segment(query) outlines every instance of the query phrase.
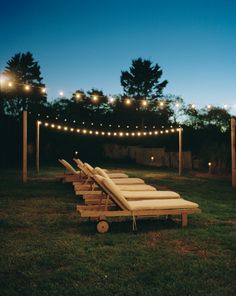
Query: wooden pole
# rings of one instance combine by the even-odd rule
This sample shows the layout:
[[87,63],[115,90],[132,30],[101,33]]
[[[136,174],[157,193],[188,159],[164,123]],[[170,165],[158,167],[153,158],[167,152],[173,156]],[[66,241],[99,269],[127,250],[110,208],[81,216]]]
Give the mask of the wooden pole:
[[36,169],[38,175],[39,173],[39,165],[40,149],[40,121],[37,121],[36,124]]
[[23,111],[23,182],[26,183],[27,181],[27,111]]
[[183,174],[182,173],[182,135],[183,129],[181,128],[179,128],[179,175]]
[[232,187],[236,187],[236,164],[235,147],[235,119],[233,118],[231,118],[231,152],[232,168]]

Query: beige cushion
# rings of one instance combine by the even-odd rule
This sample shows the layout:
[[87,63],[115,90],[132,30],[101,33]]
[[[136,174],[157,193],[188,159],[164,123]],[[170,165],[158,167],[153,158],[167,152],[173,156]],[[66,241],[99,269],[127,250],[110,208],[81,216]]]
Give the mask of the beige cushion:
[[137,210],[146,210],[171,209],[187,209],[198,208],[198,204],[188,201],[185,200],[181,198],[178,199],[154,200],[128,201],[130,207],[132,211]]
[[93,174],[94,168],[89,164],[85,162],[84,165],[90,173],[91,174]]
[[133,185],[132,184],[128,185],[117,185],[120,190],[123,191],[157,191],[156,188],[150,185],[144,184],[137,184]]
[[111,179],[116,178],[127,178],[130,177],[126,174],[122,173],[108,173],[108,175]]
[[132,200],[132,199],[136,200],[149,199],[173,199],[180,198],[180,196],[178,193],[171,191],[149,191],[145,192],[141,191],[122,191],[122,192],[124,196],[127,200]]
[[99,167],[96,167],[94,171],[95,173],[104,177],[105,178],[109,178],[108,174],[103,170]]
[[114,203],[115,201],[122,209],[127,210],[131,210],[129,203],[126,200],[123,196],[122,192],[119,189],[112,181],[113,180],[109,179],[103,178],[102,182],[104,185],[108,190],[110,192],[114,199]]
[[117,185],[126,185],[133,184],[131,185],[138,184],[144,184],[144,180],[137,178],[123,178],[121,179],[112,179],[113,182]]

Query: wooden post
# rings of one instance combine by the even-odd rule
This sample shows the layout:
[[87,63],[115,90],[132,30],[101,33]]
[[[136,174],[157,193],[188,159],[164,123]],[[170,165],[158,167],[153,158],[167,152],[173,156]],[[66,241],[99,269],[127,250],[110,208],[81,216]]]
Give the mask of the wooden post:
[[23,182],[26,183],[27,181],[27,111],[23,111]]
[[39,165],[40,149],[40,126],[41,122],[39,121],[37,121],[36,124],[36,170],[38,175],[39,173]]
[[182,173],[182,135],[183,129],[181,128],[179,128],[179,175],[183,174]]
[[236,164],[235,147],[235,119],[233,118],[231,118],[231,153],[232,169],[232,187],[236,187]]

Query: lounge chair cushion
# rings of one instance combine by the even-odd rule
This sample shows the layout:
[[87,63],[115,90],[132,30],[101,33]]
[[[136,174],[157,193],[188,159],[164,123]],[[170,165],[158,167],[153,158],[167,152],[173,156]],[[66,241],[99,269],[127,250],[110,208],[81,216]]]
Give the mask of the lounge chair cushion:
[[158,190],[154,187],[150,185],[144,184],[137,184],[133,185],[132,184],[128,185],[117,185],[119,189],[123,192],[124,191],[156,191]]
[[198,208],[198,204],[188,201],[185,200],[181,198],[177,199],[153,200],[130,201],[128,202],[130,207],[131,211],[138,210],[146,210],[171,209],[187,209]]
[[145,192],[141,191],[122,191],[122,192],[124,196],[127,200],[133,200],[152,199],[173,199],[180,198],[180,196],[178,193],[171,191],[149,191]]
[[145,183],[144,180],[143,180],[139,178],[124,178],[120,179],[112,179],[113,182],[117,185],[128,185],[143,184]]
[[103,184],[105,187],[109,192],[114,199],[114,203],[115,201],[122,209],[127,210],[131,210],[131,208],[129,204],[123,196],[122,192],[119,189],[112,181],[112,180],[108,178],[104,178],[102,179],[101,179]]

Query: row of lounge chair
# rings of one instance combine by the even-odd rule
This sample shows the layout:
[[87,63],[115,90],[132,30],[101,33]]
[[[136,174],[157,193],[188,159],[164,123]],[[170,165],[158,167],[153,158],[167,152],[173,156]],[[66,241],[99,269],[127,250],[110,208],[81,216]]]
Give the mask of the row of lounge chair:
[[77,211],[81,217],[91,219],[96,219],[98,232],[103,233],[107,232],[109,228],[108,219],[116,217],[131,217],[133,220],[133,230],[136,230],[136,218],[164,216],[169,218],[174,215],[181,215],[182,226],[187,226],[188,218],[188,214],[200,213],[201,211],[196,203],[185,200],[177,193],[173,191],[164,191],[158,190],[154,187],[145,183],[141,178],[129,178],[128,175],[122,172],[112,172],[98,167],[94,168],[89,163],[84,163],[79,159],[74,159],[79,170],[74,169],[67,161],[61,159],[59,160],[69,174],[64,174],[63,182],[72,182],[76,195],[82,196],[84,200],[84,204],[77,205]]

